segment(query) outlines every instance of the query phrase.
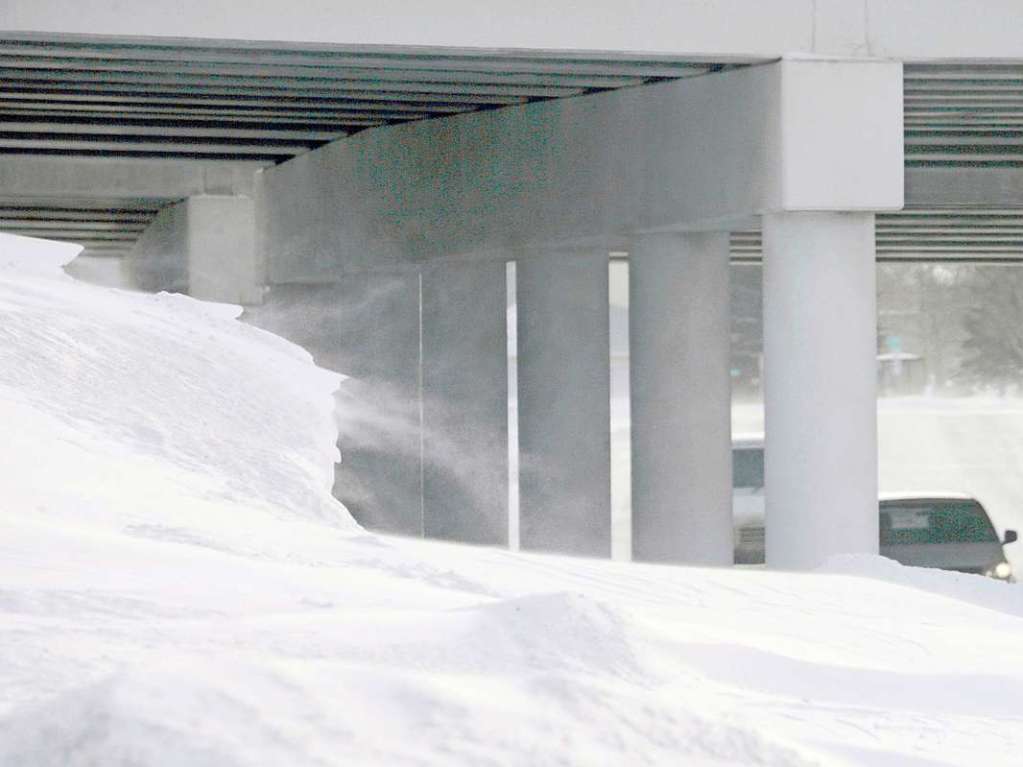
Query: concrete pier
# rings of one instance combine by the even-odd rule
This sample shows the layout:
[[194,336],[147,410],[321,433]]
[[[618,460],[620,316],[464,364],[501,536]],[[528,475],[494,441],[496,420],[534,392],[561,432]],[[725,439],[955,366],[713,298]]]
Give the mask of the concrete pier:
[[508,541],[508,495],[506,262],[502,261],[439,263],[425,265],[422,274],[422,325],[423,505],[424,533],[428,537],[483,544],[506,545]]
[[814,567],[834,554],[878,552],[876,381],[876,321],[874,215],[869,213],[789,213],[764,216],[764,284],[766,556],[771,567],[799,569]]
[[533,254],[517,262],[518,384],[520,468],[520,543],[522,548],[603,557],[610,556],[610,403],[608,307],[608,260],[606,252],[559,251]]
[[733,554],[730,428],[730,372],[729,249],[727,233],[645,235],[634,239],[629,260],[631,441],[632,457],[632,553],[635,560],[720,565],[732,564]]

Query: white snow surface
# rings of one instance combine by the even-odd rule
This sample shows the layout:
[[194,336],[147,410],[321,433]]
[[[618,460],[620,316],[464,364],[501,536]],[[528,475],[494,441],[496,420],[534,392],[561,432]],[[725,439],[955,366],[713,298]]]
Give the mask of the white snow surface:
[[84,285],[59,272],[75,250],[0,236],[0,614],[0,765],[7,767],[221,767],[333,765],[874,765],[908,767],[1019,765],[1023,747],[1023,591],[978,577],[908,569],[873,557],[845,557],[812,574],[654,566],[534,555],[378,536],[361,531],[329,493],[335,451],[331,393],[340,377],[314,367],[306,352],[234,320],[239,310],[167,295],[149,296]]

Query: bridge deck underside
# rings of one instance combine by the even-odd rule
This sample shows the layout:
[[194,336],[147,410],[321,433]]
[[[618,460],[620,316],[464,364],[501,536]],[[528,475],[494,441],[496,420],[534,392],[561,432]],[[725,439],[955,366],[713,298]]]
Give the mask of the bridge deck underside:
[[[670,57],[471,50],[354,48],[205,41],[16,35],[0,37],[0,154],[86,158],[148,158],[276,163],[361,130],[478,110],[493,109],[698,75],[749,62],[679,60]],[[1023,64],[942,63],[905,65],[906,168],[1023,169]],[[883,260],[1023,260],[1023,198],[1018,206],[963,210],[926,208],[878,217],[878,257]],[[122,256],[160,208],[174,198],[135,199],[27,198],[0,196],[0,231],[82,243],[93,256]],[[759,259],[759,233],[738,231],[732,238],[733,259]]]

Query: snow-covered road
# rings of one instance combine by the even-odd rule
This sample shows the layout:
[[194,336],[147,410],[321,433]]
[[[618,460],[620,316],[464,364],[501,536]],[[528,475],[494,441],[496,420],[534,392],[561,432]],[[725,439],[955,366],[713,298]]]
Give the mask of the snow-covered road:
[[235,311],[178,297],[133,295],[75,283],[57,269],[73,253],[0,238],[0,484],[0,764],[5,767],[331,765],[898,765],[1018,765],[1023,751],[1023,589],[970,576],[908,570],[878,559],[847,559],[814,574],[665,567],[531,555],[369,535],[329,495],[334,435],[330,410],[337,377],[314,368],[305,352],[234,320]]

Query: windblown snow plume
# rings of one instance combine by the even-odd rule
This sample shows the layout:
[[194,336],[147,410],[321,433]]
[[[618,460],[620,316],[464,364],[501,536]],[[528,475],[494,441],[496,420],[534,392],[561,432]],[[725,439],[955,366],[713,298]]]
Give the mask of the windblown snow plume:
[[302,350],[234,320],[238,308],[203,304],[181,296],[133,294],[79,284],[59,271],[75,248],[0,236],[0,641],[0,765],[6,767],[293,767],[347,765],[675,765],[721,767],[1016,765],[1023,750],[1023,594],[1017,585],[890,567],[872,558],[833,562],[827,572],[809,574],[649,566],[545,556],[375,536],[359,529],[329,493],[335,438],[332,395],[339,376],[316,368]]

